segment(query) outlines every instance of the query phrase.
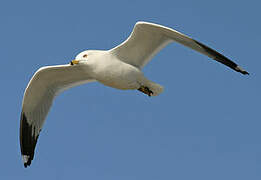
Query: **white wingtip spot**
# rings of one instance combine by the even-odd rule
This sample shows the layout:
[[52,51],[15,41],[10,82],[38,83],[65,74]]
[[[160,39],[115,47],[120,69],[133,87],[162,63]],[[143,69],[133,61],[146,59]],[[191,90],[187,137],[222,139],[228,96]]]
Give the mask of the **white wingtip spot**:
[[239,66],[238,65],[235,69],[239,71],[246,71],[243,69]]
[[245,74],[249,75],[249,73],[239,66],[238,66],[234,69],[237,71],[243,73],[241,74]]
[[29,156],[27,155],[22,155],[23,162],[26,163],[28,162]]

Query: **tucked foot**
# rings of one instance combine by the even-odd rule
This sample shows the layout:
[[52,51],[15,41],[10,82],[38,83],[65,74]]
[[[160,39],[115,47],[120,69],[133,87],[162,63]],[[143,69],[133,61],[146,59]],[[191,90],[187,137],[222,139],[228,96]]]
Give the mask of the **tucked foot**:
[[144,93],[144,94],[148,94],[146,95],[150,96],[154,93],[147,87],[143,86],[141,86],[138,90]]

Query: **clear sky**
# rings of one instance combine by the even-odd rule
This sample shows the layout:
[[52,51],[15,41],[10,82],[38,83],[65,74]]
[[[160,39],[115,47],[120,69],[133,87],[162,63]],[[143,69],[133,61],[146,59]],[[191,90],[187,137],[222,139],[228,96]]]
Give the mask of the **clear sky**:
[[[139,0],[123,1],[55,1],[51,0],[39,1],[10,1],[0,2],[0,37],[1,65],[0,78],[1,82],[0,95],[1,118],[0,135],[1,148],[0,179],[30,180],[55,179],[67,180],[78,179],[105,180],[174,180],[209,180],[232,179],[243,180],[247,179],[256,180],[261,179],[261,115],[260,106],[261,100],[260,69],[261,65],[260,56],[260,16],[260,1],[196,0],[170,1],[143,1]],[[144,69],[145,75],[150,79],[164,86],[165,90],[160,96],[150,98],[137,91],[122,91],[106,87],[98,83],[91,83],[68,90],[56,98],[39,138],[34,159],[31,166],[25,170],[20,156],[19,129],[21,106],[24,91],[34,72],[42,66],[68,63],[80,52],[87,49],[109,49],[116,46],[128,37],[135,23],[140,20],[157,23],[176,29],[217,50],[230,58],[250,72],[250,76],[244,76],[192,50],[177,44],[170,44],[158,54],[154,58]]]

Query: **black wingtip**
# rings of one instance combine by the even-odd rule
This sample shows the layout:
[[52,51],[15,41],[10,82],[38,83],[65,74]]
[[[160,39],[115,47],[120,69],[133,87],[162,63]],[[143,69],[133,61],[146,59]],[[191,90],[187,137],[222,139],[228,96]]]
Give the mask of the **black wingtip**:
[[[26,168],[31,165],[32,158],[29,156],[29,157],[26,155],[21,155],[23,156],[24,166]],[[24,156],[27,156],[25,159]]]
[[31,161],[33,160],[34,156],[34,150],[37,142],[38,136],[38,134],[36,137],[32,136],[33,126],[28,123],[26,115],[22,112],[21,116],[20,129],[20,144],[22,157],[24,164],[24,166],[25,168],[31,165]]
[[27,163],[24,163],[24,167],[27,168],[27,166],[31,166]]
[[210,54],[208,56],[221,63],[231,68],[232,69],[245,75],[249,75],[249,73],[243,69],[231,60],[226,57],[218,52],[197,41],[196,40],[192,40],[196,43],[208,53]]
[[24,163],[24,167],[26,168],[30,166],[31,163]]
[[247,71],[245,71],[243,72],[242,73],[242,74],[246,75],[250,75],[249,74]]
[[239,66],[238,65],[233,69],[245,75],[249,75],[249,73]]

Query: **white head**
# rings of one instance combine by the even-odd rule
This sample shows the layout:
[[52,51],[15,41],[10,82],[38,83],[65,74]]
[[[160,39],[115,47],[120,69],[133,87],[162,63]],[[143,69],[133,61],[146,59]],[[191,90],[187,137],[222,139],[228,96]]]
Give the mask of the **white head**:
[[85,63],[89,60],[90,60],[91,57],[96,54],[96,56],[99,51],[97,50],[87,50],[85,51],[84,51],[78,54],[75,58],[75,60],[73,60],[69,63],[72,65],[78,64]]

